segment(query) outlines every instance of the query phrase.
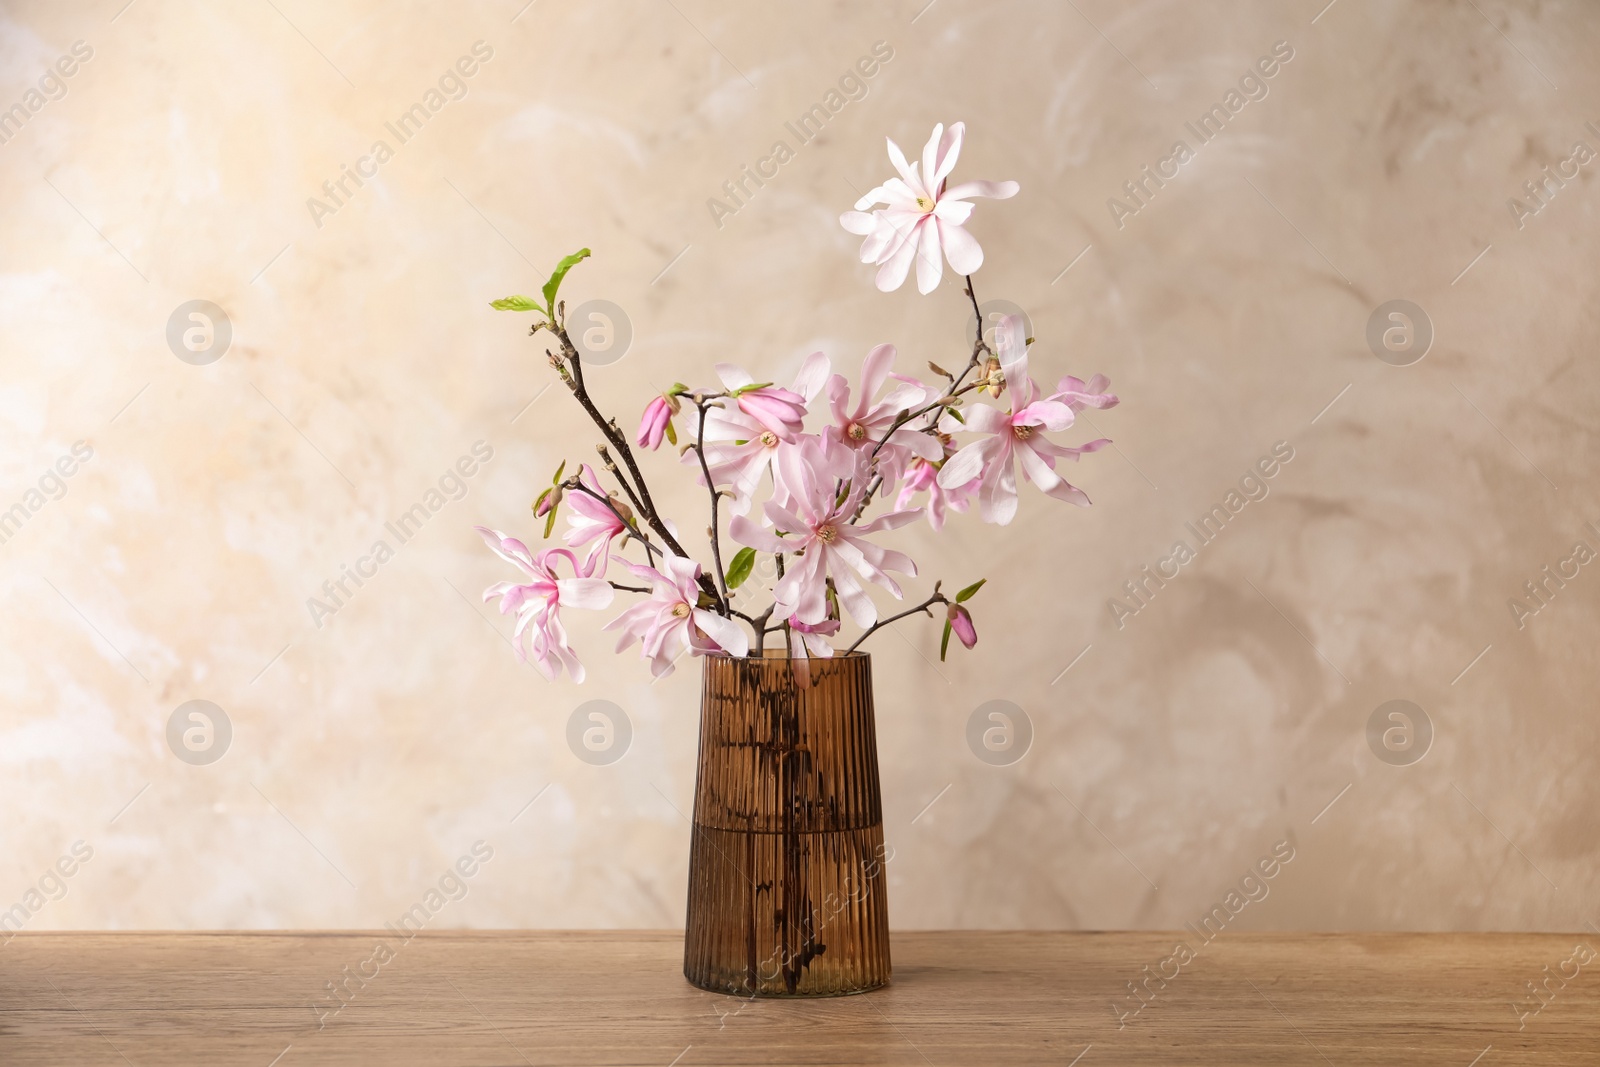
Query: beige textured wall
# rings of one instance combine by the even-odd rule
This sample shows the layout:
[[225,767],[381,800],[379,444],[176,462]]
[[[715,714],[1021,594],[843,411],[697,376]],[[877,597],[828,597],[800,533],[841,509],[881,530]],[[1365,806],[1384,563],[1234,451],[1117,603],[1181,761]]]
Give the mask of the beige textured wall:
[[[1595,687],[1600,567],[1586,565],[1520,626],[1507,601],[1596,532],[1596,248],[1600,218],[1593,163],[1519,226],[1507,202],[1580,141],[1600,149],[1600,9],[1572,0],[1253,2],[721,5],[709,3],[219,4],[105,1],[7,4],[0,25],[0,106],[10,106],[78,39],[94,53],[1,149],[0,505],[43,503],[0,548],[1,909],[24,899],[76,840],[93,853],[28,920],[30,928],[371,927],[398,916],[480,839],[494,854],[434,921],[445,926],[669,926],[682,921],[699,681],[691,669],[653,686],[640,661],[610,658],[594,617],[573,625],[593,672],[587,687],[546,683],[515,661],[480,588],[507,575],[469,529],[476,521],[532,533],[527,504],[559,458],[587,458],[592,439],[515,317],[490,312],[487,299],[534,288],[561,254],[592,246],[567,295],[620,304],[635,332],[624,358],[592,372],[593,389],[630,422],[649,392],[727,357],[782,380],[816,347],[853,372],[870,344],[895,340],[907,361],[960,359],[960,292],[878,294],[835,216],[885,173],[884,135],[915,149],[936,120],[970,124],[959,176],[1020,180],[1017,200],[980,205],[972,228],[988,252],[978,291],[1031,312],[1041,377],[1108,372],[1124,405],[1092,419],[1118,446],[1077,468],[1097,507],[1083,512],[1032,496],[1005,530],[956,519],[943,538],[907,533],[929,576],[992,579],[976,605],[982,644],[938,667],[936,624],[922,619],[874,640],[894,922],[900,927],[1172,927],[1197,918],[1283,839],[1295,857],[1236,921],[1256,928],[1579,929],[1600,919]],[[705,203],[880,40],[894,57],[773,182],[719,227]],[[1119,626],[1108,603],[1281,440],[1294,457],[1192,562]],[[609,767],[580,763],[565,743],[568,715],[586,699],[613,700],[633,722],[632,747]],[[1369,315],[1393,298],[1420,304],[1436,335],[1420,363],[1387,366],[1365,342]],[[1011,700],[1032,720],[1033,748],[1010,767],[980,763],[965,740],[974,708]],[[179,361],[164,339],[169,315],[195,298],[226,310],[232,346],[209,366]],[[234,733],[222,760],[190,766],[168,748],[168,717],[196,698],[224,708]],[[1280,40],[1294,56],[1210,144],[1184,130]],[[494,54],[409,144],[384,129],[480,39]],[[494,455],[408,544],[384,530],[480,440]],[[1420,762],[1368,745],[1368,718],[1392,698],[1420,706],[1434,734]],[[305,602],[383,537],[399,550],[335,615],[314,626]],[[1182,138],[1195,158],[1119,228],[1105,202]],[[314,221],[306,201],[383,138],[397,151],[337,212]],[[702,524],[699,498],[665,454],[648,465],[685,529]],[[26,495],[77,440],[93,450],[56,500]]]

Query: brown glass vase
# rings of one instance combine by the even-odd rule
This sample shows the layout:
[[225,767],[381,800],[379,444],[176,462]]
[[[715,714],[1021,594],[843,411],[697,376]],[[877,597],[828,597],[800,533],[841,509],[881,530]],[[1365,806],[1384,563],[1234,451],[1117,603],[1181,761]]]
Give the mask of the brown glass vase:
[[743,996],[829,996],[864,992],[889,983],[890,971],[884,848],[869,655],[861,653],[797,660],[772,652],[760,657],[708,656],[704,661],[700,743],[691,846],[684,972],[689,981],[702,989]]

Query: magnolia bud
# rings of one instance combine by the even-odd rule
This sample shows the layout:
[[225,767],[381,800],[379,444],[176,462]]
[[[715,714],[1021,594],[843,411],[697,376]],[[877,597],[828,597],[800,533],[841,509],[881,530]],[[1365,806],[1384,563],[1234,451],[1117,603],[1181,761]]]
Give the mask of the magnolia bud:
[[950,603],[947,610],[947,619],[951,629],[963,645],[970,650],[977,644],[977,635],[969,612],[962,606],[956,603]]
[[561,485],[557,485],[540,496],[534,507],[535,515],[542,518],[560,505],[564,496],[564,489]]
[[997,398],[1002,394],[1005,384],[1000,364],[997,359],[991,358],[985,363],[984,372],[987,383],[987,391],[991,397]]

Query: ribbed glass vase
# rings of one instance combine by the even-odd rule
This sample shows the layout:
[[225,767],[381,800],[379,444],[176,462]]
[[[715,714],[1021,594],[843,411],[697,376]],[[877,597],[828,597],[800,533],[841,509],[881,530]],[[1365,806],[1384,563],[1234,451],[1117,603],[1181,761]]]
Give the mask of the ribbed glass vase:
[[869,655],[854,652],[827,659],[795,659],[771,651],[763,657],[738,658],[716,655],[704,658],[700,744],[691,848],[684,975],[698,988],[743,996],[830,996],[862,992],[888,984],[890,971],[884,848]]

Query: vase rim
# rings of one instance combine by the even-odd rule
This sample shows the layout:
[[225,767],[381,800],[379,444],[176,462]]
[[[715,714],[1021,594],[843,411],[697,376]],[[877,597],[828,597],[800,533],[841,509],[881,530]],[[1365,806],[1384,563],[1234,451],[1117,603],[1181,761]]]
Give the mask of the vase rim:
[[705,659],[731,662],[751,660],[805,662],[814,660],[823,663],[841,660],[857,661],[870,658],[870,652],[858,650],[840,650],[830,657],[808,656],[793,656],[785,648],[765,649],[760,655],[734,656],[722,651],[709,652],[704,655]]

